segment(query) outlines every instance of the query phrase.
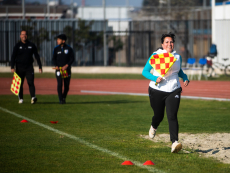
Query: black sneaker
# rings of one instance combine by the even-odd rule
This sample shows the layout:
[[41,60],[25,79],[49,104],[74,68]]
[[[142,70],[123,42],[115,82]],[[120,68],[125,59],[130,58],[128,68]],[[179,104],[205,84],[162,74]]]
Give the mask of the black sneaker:
[[66,104],[65,98],[64,97],[62,101],[64,105],[65,104]]
[[31,102],[31,104],[35,104],[37,102],[37,98],[36,97],[32,97]]

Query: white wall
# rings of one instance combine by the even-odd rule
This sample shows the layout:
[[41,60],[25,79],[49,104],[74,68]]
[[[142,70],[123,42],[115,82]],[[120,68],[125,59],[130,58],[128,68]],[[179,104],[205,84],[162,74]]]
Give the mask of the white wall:
[[[77,18],[80,18],[88,20],[102,20],[104,19],[103,12],[103,7],[78,7],[78,11]],[[110,20],[113,19],[128,19],[128,8],[124,7],[106,7],[106,19]]]
[[226,19],[230,19],[230,4],[225,4],[227,5],[223,5],[215,6],[215,19],[218,20]]
[[[215,33],[212,34],[215,34],[215,43],[217,46],[218,55],[217,57],[217,61],[221,63],[230,64],[230,52],[229,54],[230,46],[230,4],[225,4],[227,5],[223,5],[215,6]],[[227,62],[223,61],[223,58],[229,58],[229,60]]]

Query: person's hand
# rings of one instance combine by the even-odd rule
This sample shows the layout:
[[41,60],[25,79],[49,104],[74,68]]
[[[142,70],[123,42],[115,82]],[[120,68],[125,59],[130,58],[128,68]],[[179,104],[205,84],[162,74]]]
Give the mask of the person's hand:
[[16,71],[13,69],[11,69],[11,72],[14,73]]
[[67,69],[68,68],[68,64],[66,64],[66,65],[62,67],[62,69],[63,71]]
[[158,83],[159,83],[164,79],[162,77],[158,77],[156,81]]
[[42,69],[39,69],[39,73],[42,73]]
[[189,82],[187,79],[185,82],[184,80],[184,85],[185,87],[188,86]]

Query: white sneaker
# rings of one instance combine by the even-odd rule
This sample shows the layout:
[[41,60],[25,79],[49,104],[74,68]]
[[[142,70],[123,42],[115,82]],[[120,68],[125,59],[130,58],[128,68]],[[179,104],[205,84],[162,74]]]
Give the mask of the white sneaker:
[[19,104],[22,104],[23,103],[23,99],[19,99]]
[[35,104],[37,102],[37,98],[36,97],[32,97],[31,102],[31,104]]
[[152,126],[152,124],[149,131],[149,137],[152,139],[155,137],[156,131]]
[[182,144],[180,143],[177,142],[179,141],[175,141],[172,145],[171,153],[178,153],[182,148]]

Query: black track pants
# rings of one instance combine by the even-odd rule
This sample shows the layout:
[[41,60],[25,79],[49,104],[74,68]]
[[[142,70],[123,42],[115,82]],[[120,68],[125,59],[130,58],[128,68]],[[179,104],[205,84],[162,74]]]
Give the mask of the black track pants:
[[34,77],[34,70],[33,66],[31,66],[27,68],[21,68],[16,66],[16,72],[21,79],[21,84],[20,88],[19,95],[18,94],[19,99],[23,99],[23,88],[24,78],[26,77],[29,88],[30,94],[32,99],[32,97],[35,97],[35,92]]
[[[69,90],[70,81],[71,77],[70,72],[68,72],[69,76],[70,77],[64,78],[62,78],[61,75],[57,75],[61,72],[57,71],[56,70],[57,85],[57,89],[59,100],[60,101],[61,101],[67,97],[67,94]],[[64,90],[62,93],[63,83],[64,81]]]
[[178,141],[178,135],[179,127],[177,118],[177,114],[179,107],[181,94],[182,88],[179,88],[172,92],[165,92],[153,89],[154,88],[149,87],[149,93],[150,103],[152,108],[154,112],[154,116],[152,118],[152,125],[154,129],[157,129],[161,121],[163,120],[164,116],[165,106],[169,125],[170,139],[173,142]]

